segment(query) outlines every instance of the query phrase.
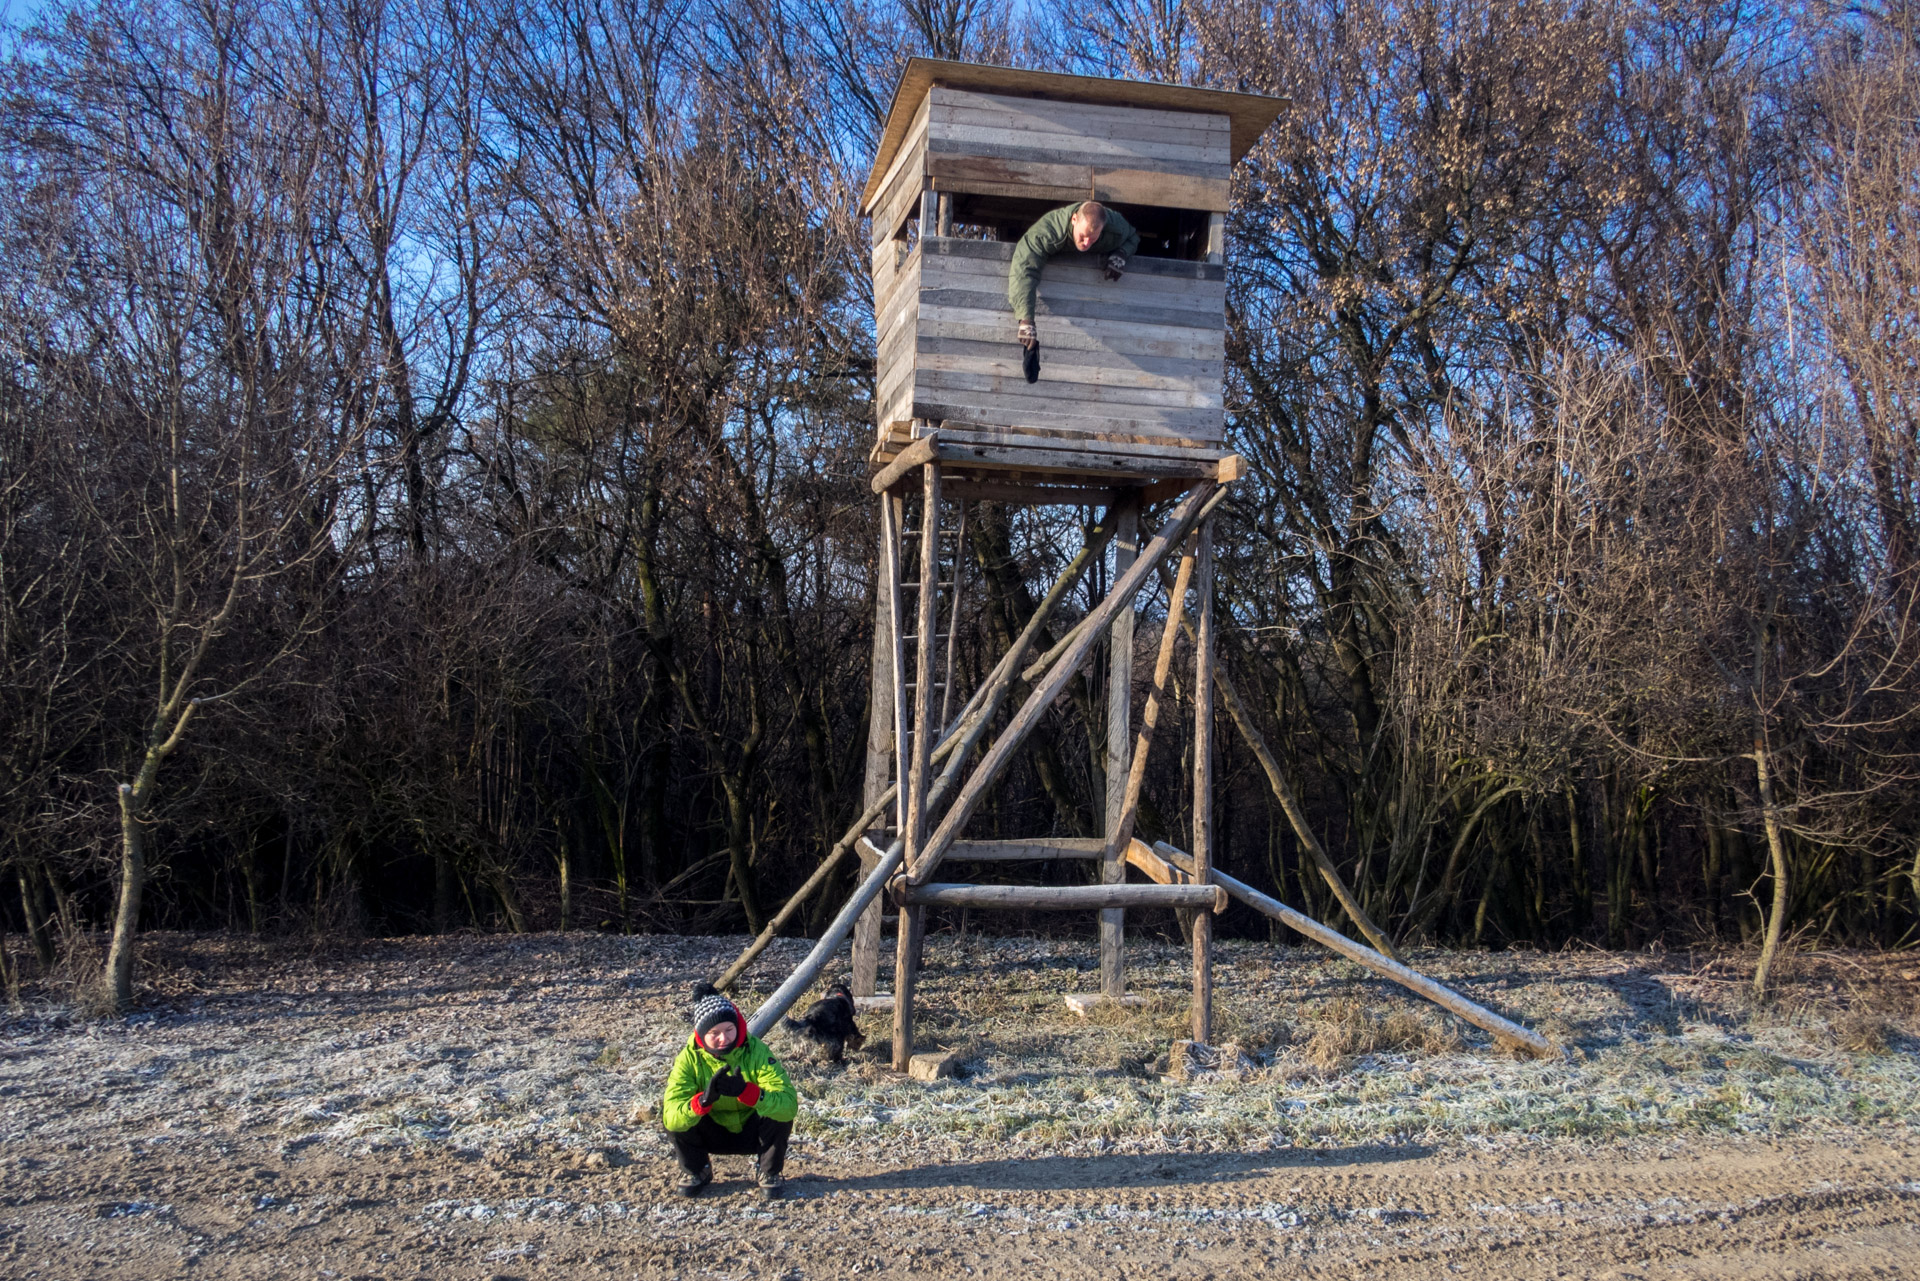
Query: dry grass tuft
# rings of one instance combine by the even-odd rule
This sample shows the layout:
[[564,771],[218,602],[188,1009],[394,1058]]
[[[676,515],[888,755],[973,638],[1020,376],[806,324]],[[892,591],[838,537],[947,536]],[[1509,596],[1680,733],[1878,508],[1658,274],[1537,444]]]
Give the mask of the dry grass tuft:
[[1855,1053],[1884,1054],[1890,1051],[1889,1037],[1890,1029],[1887,1020],[1875,1011],[1856,1005],[1835,1016],[1829,1025],[1835,1044],[1843,1050]]
[[1332,1002],[1321,1011],[1321,1022],[1304,1049],[1304,1058],[1322,1071],[1332,1071],[1358,1056],[1376,1053],[1448,1053],[1461,1048],[1462,1040],[1450,1025],[1428,1013],[1397,1007],[1382,1015],[1353,997],[1342,997]]

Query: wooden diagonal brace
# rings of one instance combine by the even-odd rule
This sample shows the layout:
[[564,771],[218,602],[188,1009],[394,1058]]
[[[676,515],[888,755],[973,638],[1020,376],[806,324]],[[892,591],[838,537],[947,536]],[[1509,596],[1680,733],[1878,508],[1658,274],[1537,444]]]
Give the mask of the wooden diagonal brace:
[[1192,529],[1220,487],[1208,484],[1193,491],[1164,528],[1096,608],[1079,624],[1077,642],[1059,657],[965,784],[908,873],[909,884],[924,885],[1005,765],[1084,660],[1120,608],[1129,608],[1146,578]]
[[[1499,1041],[1538,1056],[1554,1054],[1554,1046],[1544,1036],[1495,1013],[1427,977],[1343,935],[1214,868],[1208,878],[1237,899],[1378,974],[1386,977],[1493,1035]],[[1147,856],[1191,876],[1194,868],[1188,855],[1162,842],[1156,842]],[[1131,850],[1128,861],[1136,861]]]
[[[1350,920],[1377,950],[1398,962],[1401,958],[1393,943],[1360,904],[1308,822],[1306,815],[1276,757],[1238,694],[1224,663],[1216,663],[1213,669],[1214,683],[1236,726],[1257,759],[1295,835]],[[1198,642],[1190,620],[1183,625],[1190,641]]]

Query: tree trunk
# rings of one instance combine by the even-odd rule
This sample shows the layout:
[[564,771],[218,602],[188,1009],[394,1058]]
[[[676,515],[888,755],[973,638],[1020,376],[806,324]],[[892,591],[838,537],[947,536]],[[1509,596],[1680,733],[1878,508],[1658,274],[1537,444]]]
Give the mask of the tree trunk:
[[104,978],[104,995],[114,1012],[125,1011],[132,1003],[131,980],[141,904],[146,876],[146,865],[135,790],[132,785],[121,784],[118,793],[122,841],[122,865],[116,915]]
[[491,886],[507,918],[510,931],[515,934],[526,933],[525,919],[507,872],[502,869],[494,872],[491,878]]
[[452,932],[455,907],[455,884],[454,869],[445,849],[436,847],[433,852],[434,876],[434,927],[436,935]]
[[17,869],[24,916],[29,939],[42,968],[49,968],[54,964],[55,954],[49,927],[50,921],[41,895],[37,892],[30,866],[23,864]]
[[722,777],[722,789],[726,800],[728,853],[733,885],[739,899],[749,933],[758,933],[766,924],[758,900],[755,875],[751,865],[751,818],[745,778]]
[[557,857],[559,884],[559,930],[563,933],[569,932],[571,917],[571,864],[570,847],[566,834],[564,821],[556,821]]
[[1764,999],[1767,995],[1770,972],[1776,960],[1783,932],[1790,891],[1789,875],[1782,831],[1774,801],[1770,757],[1763,738],[1756,736],[1753,755],[1762,809],[1762,821],[1768,844],[1773,884],[1773,891],[1765,937],[1753,982],[1754,996]]

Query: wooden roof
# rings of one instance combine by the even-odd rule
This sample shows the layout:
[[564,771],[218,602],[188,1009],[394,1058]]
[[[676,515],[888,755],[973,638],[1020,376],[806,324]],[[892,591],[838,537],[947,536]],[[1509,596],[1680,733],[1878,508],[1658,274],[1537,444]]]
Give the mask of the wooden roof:
[[1154,82],[1092,77],[916,57],[910,59],[897,84],[862,201],[863,209],[870,203],[906,133],[916,109],[933,85],[990,93],[1104,105],[1114,105],[1226,115],[1231,123],[1231,163],[1240,160],[1288,103],[1287,99]]

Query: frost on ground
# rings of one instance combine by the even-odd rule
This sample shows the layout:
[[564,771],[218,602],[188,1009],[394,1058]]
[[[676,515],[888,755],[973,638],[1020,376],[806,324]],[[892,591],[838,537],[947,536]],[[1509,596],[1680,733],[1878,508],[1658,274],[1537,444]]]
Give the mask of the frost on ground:
[[[1565,1049],[1554,1060],[1511,1059],[1479,1033],[1327,953],[1233,941],[1218,946],[1215,1036],[1223,1071],[1168,1074],[1167,1049],[1186,1029],[1185,949],[1135,940],[1127,958],[1138,1005],[1073,1015],[1062,998],[1097,988],[1094,945],[1084,940],[937,937],[928,944],[917,1048],[958,1051],[960,1075],[928,1086],[886,1071],[887,1016],[864,1015],[868,1047],[831,1066],[782,1031],[770,1037],[804,1099],[792,1159],[796,1204],[769,1209],[733,1190],[691,1205],[665,1197],[668,1149],[653,1117],[668,1064],[686,1038],[689,987],[731,961],[744,939],[548,935],[380,940],[310,949],[224,937],[150,936],[142,1008],[126,1020],[88,1020],[43,999],[0,1027],[0,1276],[64,1276],[62,1257],[86,1255],[95,1274],[137,1276],[262,1250],[291,1267],[347,1249],[370,1276],[433,1255],[482,1276],[571,1275],[643,1257],[668,1275],[705,1242],[778,1234],[797,1274],[984,1269],[1066,1241],[1077,1254],[1179,1273],[1217,1249],[1306,1257],[1458,1260],[1460,1252],[1587,1234],[1595,1251],[1690,1231],[1724,1243],[1734,1224],[1823,1216],[1890,1235],[1874,1249],[1920,1249],[1893,1226],[1920,1220],[1910,1151],[1920,1137],[1920,961],[1904,954],[1795,956],[1778,1002],[1756,1008],[1745,996],[1746,958],[1723,956],[1418,952],[1411,963],[1486,1005],[1543,1030]],[[782,941],[748,973],[738,999],[749,1010],[805,952],[804,941]],[[1694,1152],[1703,1181],[1616,1175],[1620,1162]],[[841,1204],[818,1238],[790,1217]],[[838,1238],[849,1213],[884,1250]]]
[[[1542,1030],[1567,1050],[1560,1060],[1513,1060],[1481,1033],[1326,953],[1237,941],[1218,946],[1215,1041],[1239,1046],[1244,1070],[1163,1078],[1166,1050],[1186,1027],[1185,949],[1134,942],[1128,978],[1144,1004],[1074,1016],[1063,995],[1098,987],[1093,948],[1083,941],[975,938],[930,941],[916,1031],[920,1047],[958,1050],[961,1074],[928,1087],[888,1072],[886,1015],[864,1015],[870,1042],[843,1066],[816,1064],[804,1042],[772,1034],[805,1099],[798,1141],[880,1158],[901,1147],[952,1160],[1024,1147],[1055,1152],[1240,1150],[1293,1145],[1494,1140],[1522,1136],[1623,1137],[1710,1130],[1772,1135],[1819,1128],[1910,1130],[1920,1124],[1920,958],[1802,956],[1781,1004],[1754,1008],[1737,961],[1670,955],[1421,952],[1411,962],[1478,1001]],[[426,1145],[484,1154],[542,1149],[587,1160],[594,1151],[663,1151],[650,1117],[669,1064],[687,1036],[688,988],[728,963],[742,939],[551,936],[382,940],[310,953],[220,937],[150,939],[152,982],[143,1011],[124,1021],[85,1021],[45,1008],[6,1021],[0,1059],[0,1110],[7,1142],[162,1141],[186,1133],[268,1136],[288,1150],[319,1144],[346,1155]],[[746,977],[737,998],[749,1011],[806,951],[798,940],[778,942]]]

